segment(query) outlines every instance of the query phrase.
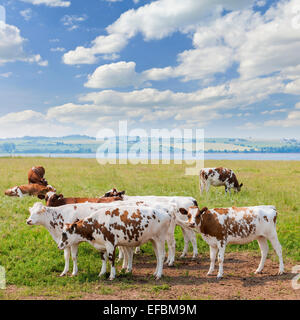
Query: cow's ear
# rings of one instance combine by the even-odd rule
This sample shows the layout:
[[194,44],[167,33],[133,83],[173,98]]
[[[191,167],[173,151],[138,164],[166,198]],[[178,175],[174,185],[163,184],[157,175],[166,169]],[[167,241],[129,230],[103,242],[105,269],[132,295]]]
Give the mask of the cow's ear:
[[124,195],[125,194],[125,190],[124,190],[120,192],[120,195]]
[[206,212],[208,209],[207,207],[204,207],[198,211],[199,215],[200,215]]
[[243,185],[243,184],[242,182],[240,185],[240,189]]
[[179,210],[181,214],[186,215],[188,214],[188,211],[184,208],[180,208]]

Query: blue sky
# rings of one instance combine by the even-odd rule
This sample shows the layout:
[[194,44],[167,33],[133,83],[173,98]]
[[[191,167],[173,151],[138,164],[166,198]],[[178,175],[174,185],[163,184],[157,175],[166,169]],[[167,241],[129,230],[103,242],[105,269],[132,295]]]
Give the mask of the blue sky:
[[155,129],[160,128],[204,128],[207,137],[300,138],[300,5],[298,0],[260,0],[187,0],[183,1],[173,0],[121,0],[117,1],[99,0],[5,0],[0,2],[6,13],[6,19],[0,18],[0,137],[11,137],[29,135],[59,136],[71,134],[97,135],[97,131],[104,128],[118,128],[118,120],[127,120],[129,128]]

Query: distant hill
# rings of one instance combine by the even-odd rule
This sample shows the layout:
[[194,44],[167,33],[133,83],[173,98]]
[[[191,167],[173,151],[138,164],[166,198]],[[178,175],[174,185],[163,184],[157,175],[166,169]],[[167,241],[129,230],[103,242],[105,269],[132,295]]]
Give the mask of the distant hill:
[[[75,153],[95,153],[100,146],[103,153],[114,149],[116,142],[122,146],[127,142],[127,150],[144,153],[151,151],[151,145],[147,139],[141,138],[125,137],[121,137],[117,139],[113,138],[106,140],[104,145],[104,140],[100,141],[93,137],[82,135],[72,135],[61,137],[29,137],[4,139],[0,139],[0,154],[39,154],[64,153],[68,154]],[[204,151],[212,153],[222,152],[237,153],[300,153],[300,141],[295,139],[269,140],[230,138],[205,138]],[[155,148],[161,152],[165,152],[180,153],[184,151],[190,151],[194,150],[191,144],[192,140],[174,139],[171,143],[171,147],[169,141],[165,139],[161,139],[152,144]],[[159,147],[159,142],[162,145]]]

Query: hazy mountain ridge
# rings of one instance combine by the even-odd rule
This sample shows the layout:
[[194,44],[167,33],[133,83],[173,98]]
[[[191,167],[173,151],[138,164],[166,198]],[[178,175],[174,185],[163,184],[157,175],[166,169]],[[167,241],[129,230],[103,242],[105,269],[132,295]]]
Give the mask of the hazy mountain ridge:
[[[122,148],[127,141],[127,151],[138,152],[150,152],[153,147],[158,151],[163,152],[169,152],[178,153],[191,151],[194,149],[195,139],[171,139],[171,144],[169,139],[153,139],[134,137],[128,137],[110,138],[106,140],[97,140],[96,138],[83,135],[73,135],[62,137],[26,137],[20,138],[0,139],[0,153],[15,153],[13,154],[23,153],[95,153],[99,147],[102,152],[110,151],[115,149],[115,144]],[[300,152],[300,141],[295,139],[267,140],[232,138],[205,138],[204,148],[205,152],[230,152],[243,153],[252,152],[275,153],[296,153]]]

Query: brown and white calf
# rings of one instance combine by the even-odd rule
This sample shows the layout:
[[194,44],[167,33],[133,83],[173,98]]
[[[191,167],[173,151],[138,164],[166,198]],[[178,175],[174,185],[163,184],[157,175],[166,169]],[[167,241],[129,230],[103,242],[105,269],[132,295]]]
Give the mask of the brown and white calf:
[[28,180],[29,184],[37,184],[45,186],[49,185],[46,179],[44,179],[45,171],[44,167],[40,166],[35,166],[31,168],[28,173]]
[[36,196],[40,199],[44,199],[47,193],[50,192],[56,192],[55,188],[49,185],[48,186],[44,186],[37,184],[27,184],[29,185],[24,185],[16,186],[12,188],[5,191],[5,195],[10,196],[20,197],[29,196]]
[[162,276],[165,253],[165,242],[168,237],[170,226],[176,217],[170,213],[167,214],[160,210],[149,207],[133,206],[119,207],[116,205],[113,207],[100,209],[86,218],[72,224],[66,224],[63,230],[61,239],[58,248],[63,249],[73,245],[77,245],[81,242],[88,242],[93,245],[96,249],[103,252],[102,259],[102,269],[100,275],[106,273],[106,258],[108,257],[111,266],[111,270],[109,280],[115,279],[115,254],[116,246],[131,247],[139,246],[151,240],[157,259],[157,265],[154,275],[158,280]]
[[[58,244],[61,237],[63,227],[64,223],[72,223],[80,220],[88,216],[92,213],[98,210],[103,206],[109,206],[110,204],[85,203],[73,205],[66,205],[58,207],[51,207],[45,206],[40,202],[36,202],[33,207],[29,208],[30,216],[27,220],[27,225],[39,225],[43,226],[48,230],[52,237],[54,241]],[[64,252],[65,266],[63,271],[60,276],[66,275],[69,269],[69,265],[70,255],[72,255],[73,265],[73,269],[72,276],[76,276],[78,272],[77,261],[78,245],[74,245],[69,248],[65,248]]]
[[214,270],[216,256],[218,252],[219,268],[217,278],[222,278],[223,274],[223,264],[226,245],[231,243],[236,244],[245,244],[257,240],[259,244],[261,252],[261,260],[256,273],[262,272],[268,251],[268,240],[270,241],[275,251],[279,258],[279,270],[278,274],[284,273],[284,266],[282,256],[282,249],[277,237],[276,226],[277,212],[275,206],[263,206],[220,208],[210,209],[204,208],[200,210],[195,206],[190,208],[187,212],[182,210],[182,213],[187,215],[189,221],[181,223],[192,228],[201,234],[210,247],[210,259],[211,261],[208,275],[212,274]]
[[47,206],[52,207],[57,207],[68,204],[84,203],[88,202],[89,203],[108,203],[116,201],[120,201],[124,200],[121,197],[117,196],[110,197],[104,198],[75,198],[77,197],[71,198],[66,198],[61,194],[57,195],[57,194],[53,192],[48,192],[45,197],[46,203]]
[[200,170],[199,179],[199,184],[201,196],[205,187],[206,191],[207,192],[208,192],[211,186],[219,187],[220,186],[225,186],[225,192],[226,194],[228,190],[231,195],[231,189],[233,188],[236,193],[240,191],[243,184],[239,184],[239,183],[234,172],[231,169],[220,167],[216,168],[204,168]]
[[[192,197],[174,196],[131,196],[125,195],[125,191],[119,192],[114,188],[106,193],[103,197],[108,196],[121,195],[124,201],[136,201],[137,204],[141,203],[144,205],[153,205],[153,203],[158,203],[165,206],[172,205],[177,205],[176,219],[186,220],[186,216],[182,215],[180,211],[181,207],[186,210],[191,206],[197,205],[197,201]],[[191,241],[193,249],[193,254],[192,258],[194,259],[198,256],[197,241],[195,233],[188,228],[180,224],[183,233],[184,241],[184,248],[180,258],[185,257],[188,251],[189,243]],[[169,258],[170,256],[168,255],[168,264],[171,265],[173,260]],[[119,259],[122,259],[122,251],[120,251]],[[138,246],[135,253],[137,253],[141,250]]]

